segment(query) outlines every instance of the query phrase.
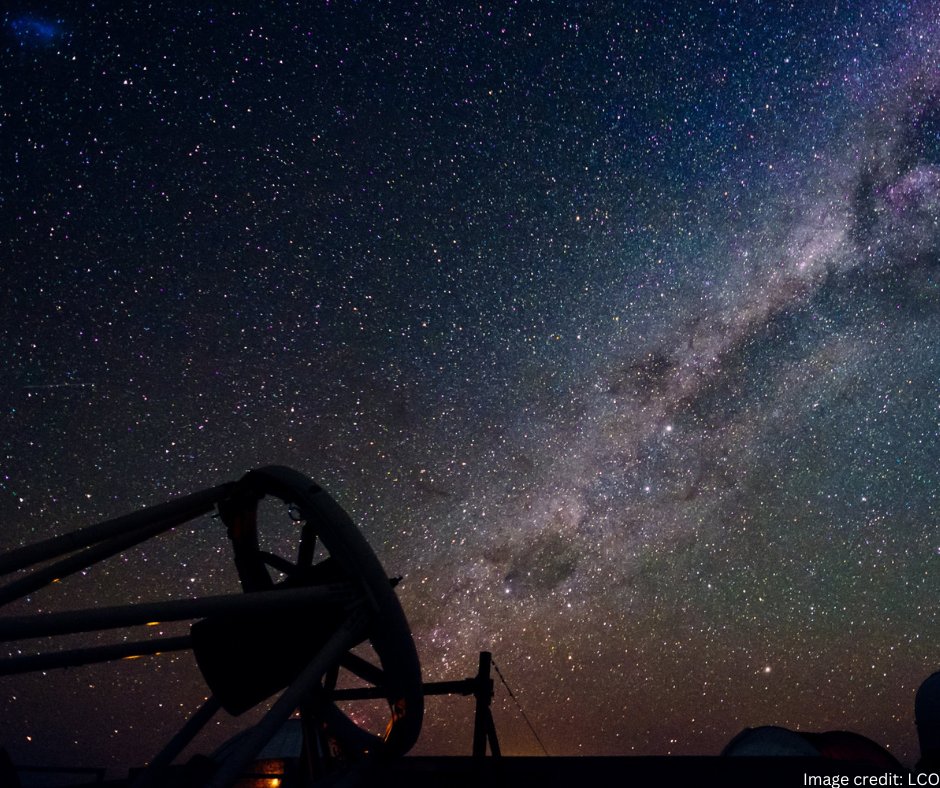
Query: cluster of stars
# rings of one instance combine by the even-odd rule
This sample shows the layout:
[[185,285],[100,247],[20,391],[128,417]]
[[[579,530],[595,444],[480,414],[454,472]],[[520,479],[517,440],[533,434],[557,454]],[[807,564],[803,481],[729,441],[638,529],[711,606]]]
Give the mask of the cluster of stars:
[[[491,650],[552,754],[715,753],[745,725],[856,729],[913,761],[912,691],[935,666],[940,452],[940,159],[939,26],[928,4],[844,4],[817,10],[718,3],[618,4],[578,9],[506,2],[493,5],[327,4],[265,11],[63,8],[60,17],[0,15],[0,114],[5,140],[0,180],[5,278],[0,324],[0,514],[3,550],[239,476],[250,467],[280,462],[309,474],[349,510],[394,576],[430,681],[471,675],[477,650]],[[0,712],[14,738],[1,741],[19,761],[131,766],[141,760],[141,719],[148,714],[148,743],[172,732],[206,692],[192,660],[181,654],[101,668],[0,681]],[[224,535],[211,521],[176,532],[20,604],[20,612],[227,592],[235,581]],[[421,752],[465,752],[471,711],[438,714],[430,702]],[[497,695],[496,720],[506,752],[539,751],[507,696]],[[271,544],[289,555],[296,534],[285,526]]]

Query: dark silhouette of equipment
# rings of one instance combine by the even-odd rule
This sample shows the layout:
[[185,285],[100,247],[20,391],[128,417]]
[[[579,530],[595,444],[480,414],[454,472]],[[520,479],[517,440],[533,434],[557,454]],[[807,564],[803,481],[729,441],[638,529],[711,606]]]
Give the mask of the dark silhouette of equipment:
[[918,734],[921,753],[921,757],[917,765],[919,771],[934,773],[940,771],[940,672],[935,672],[922,683],[915,697],[915,718]]
[[[476,758],[485,757],[488,745],[491,755],[498,757],[502,755],[491,710],[491,704],[494,693],[494,681],[491,676],[492,653],[484,651],[479,654],[478,673],[473,677],[457,680],[423,683],[422,688],[425,696],[455,695],[473,696],[475,700],[474,724],[472,746],[472,755]],[[376,688],[335,689],[329,696],[334,701],[375,699],[381,697]]]
[[[391,761],[412,749],[422,727],[425,696],[458,694],[475,698],[472,769],[436,762],[426,785],[435,784],[435,773],[451,785],[491,786],[573,782],[590,773],[594,783],[616,763],[625,773],[656,775],[656,782],[683,782],[724,773],[714,762],[734,763],[734,785],[754,785],[761,758],[774,758],[774,773],[792,783],[791,774],[881,773],[906,771],[889,752],[864,736],[844,731],[809,733],[772,726],[744,730],[728,744],[722,755],[746,755],[758,758],[585,760],[573,767],[564,759],[484,758],[501,753],[491,710],[494,687],[491,669],[506,683],[489,652],[480,652],[476,676],[460,680],[423,683],[414,641],[394,587],[368,544],[339,505],[306,476],[278,465],[251,471],[240,479],[0,555],[0,575],[22,574],[0,588],[0,608],[184,523],[216,511],[230,541],[241,592],[222,595],[0,618],[0,642],[92,632],[171,621],[193,621],[189,634],[118,642],[0,659],[0,676],[190,649],[212,694],[141,772],[134,775],[132,788],[175,786],[224,788],[241,779],[268,779],[259,753],[275,735],[301,728],[301,752],[277,774],[299,786],[326,776],[331,786],[348,785],[382,762],[393,785],[413,785],[422,768],[407,771],[409,760]],[[279,694],[259,720],[223,746],[213,757],[195,756],[181,771],[172,763],[221,708],[236,716]],[[915,712],[921,747],[919,770],[934,773],[940,763],[940,672],[925,680],[916,697]],[[269,497],[282,502],[299,531],[297,557],[293,561],[260,548],[258,503]],[[356,723],[339,705],[362,700],[385,700],[390,711],[383,732],[375,733]],[[0,782],[18,780],[18,772],[0,748]],[[342,686],[338,680],[343,669],[363,686]],[[96,772],[40,766],[33,771]],[[794,768],[779,764],[779,760],[799,761]]]
[[728,756],[811,757],[862,764],[884,771],[901,773],[907,771],[893,755],[869,738],[850,731],[800,732],[777,726],[763,726],[755,728],[747,728],[735,737],[725,748],[722,754]]
[[[283,690],[259,722],[241,735],[239,745],[220,763],[202,761],[207,787],[231,786],[269,739],[296,710],[300,710],[310,753],[322,750],[324,737],[341,750],[346,762],[363,763],[406,753],[420,733],[424,706],[420,668],[409,626],[390,581],[368,544],[345,513],[328,494],[302,474],[277,465],[250,471],[242,479],[0,555],[0,576],[55,561],[0,588],[0,607],[217,508],[233,548],[234,560],[243,593],[0,619],[0,642],[120,628],[150,623],[196,619],[188,635],[42,653],[0,660],[0,675],[81,665],[190,648],[213,694],[136,779],[135,787],[163,784],[162,773],[221,707],[236,716]],[[295,562],[260,549],[258,534],[258,503],[268,495],[285,503],[301,534]],[[357,725],[335,703],[343,698],[335,688],[341,667],[365,683],[373,698],[386,699],[391,713],[383,733],[375,734]],[[368,642],[379,664],[351,651]],[[275,583],[270,570],[284,575]]]

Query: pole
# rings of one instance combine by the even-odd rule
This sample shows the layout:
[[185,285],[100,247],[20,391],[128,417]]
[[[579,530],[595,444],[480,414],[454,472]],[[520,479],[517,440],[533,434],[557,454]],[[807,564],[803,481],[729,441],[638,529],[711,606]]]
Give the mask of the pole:
[[0,642],[140,625],[154,621],[159,622],[192,619],[213,615],[232,615],[301,609],[317,604],[340,605],[357,599],[357,589],[352,583],[332,583],[308,588],[289,589],[214,596],[197,599],[172,601],[80,610],[38,615],[0,618]]
[[119,534],[135,530],[145,525],[183,516],[182,521],[192,519],[211,510],[216,503],[229,495],[233,487],[232,482],[195,493],[176,500],[152,506],[114,519],[99,523],[10,551],[0,556],[0,576],[71,552]]
[[491,750],[496,756],[498,748],[498,743],[494,748],[495,736],[495,727],[492,720],[490,706],[494,691],[494,683],[491,676],[492,653],[487,651],[481,651],[479,657],[479,664],[478,673],[475,679],[474,695],[476,700],[472,754],[475,759],[485,757],[487,741],[490,740]]
[[0,659],[0,676],[13,675],[41,670],[76,667],[127,658],[188,649],[192,646],[190,636],[174,637],[108,645]]

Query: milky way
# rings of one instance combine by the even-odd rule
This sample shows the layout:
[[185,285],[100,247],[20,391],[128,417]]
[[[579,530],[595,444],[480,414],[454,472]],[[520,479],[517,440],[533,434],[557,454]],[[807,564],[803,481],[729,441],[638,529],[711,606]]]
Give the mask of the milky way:
[[[903,86],[903,95],[890,98],[853,130],[851,155],[818,168],[816,189],[801,200],[791,227],[778,228],[781,244],[752,263],[745,279],[716,298],[703,297],[699,313],[676,312],[674,324],[647,348],[603,359],[580,392],[577,413],[565,426],[545,426],[548,467],[538,476],[525,468],[530,483],[521,505],[509,504],[497,519],[510,523],[495,532],[454,593],[469,599],[459,615],[472,618],[480,603],[472,588],[502,589],[510,604],[492,603],[491,620],[484,618],[460,647],[502,639],[518,627],[520,597],[532,607],[523,618],[530,630],[552,629],[552,612],[584,606],[598,616],[593,629],[632,627],[624,619],[639,608],[647,615],[663,600],[642,581],[651,564],[670,581],[687,587],[696,544],[723,552],[735,549],[721,542],[735,537],[734,521],[749,522],[765,505],[765,499],[788,488],[793,479],[770,472],[772,480],[757,480],[776,436],[809,452],[817,440],[806,416],[819,408],[855,410],[846,400],[876,362],[881,339],[869,321],[879,302],[901,297],[925,303],[936,298],[938,247],[937,93],[931,77],[918,75]],[[923,353],[923,321],[936,328],[936,315],[915,308],[891,319],[893,332],[914,331],[896,350],[904,355]],[[588,664],[603,659],[605,632],[580,659]],[[801,475],[832,473],[829,461],[805,461]],[[785,559],[813,566],[820,558],[810,546]],[[805,538],[782,513],[773,527],[795,530],[784,537],[798,543]],[[816,513],[820,530],[841,527],[824,508]],[[772,358],[781,351],[781,330],[804,339],[787,341],[785,365]],[[886,515],[869,513],[862,521],[882,531]],[[832,602],[824,597],[807,601],[811,612]],[[851,481],[878,487],[866,472]],[[820,322],[824,327],[807,332],[800,324]],[[736,558],[743,563],[754,559],[746,548]],[[831,450],[838,459],[847,453],[844,445]],[[865,509],[869,497],[859,492],[857,502]],[[845,307],[858,309],[855,316],[844,318]],[[703,582],[708,592],[718,583]]]
[[[929,5],[842,4],[816,11],[661,4],[581,9],[360,6],[218,14],[171,7],[116,15],[65,9],[54,21],[26,13],[3,17],[3,248],[0,512],[3,549],[239,476],[256,465],[284,463],[315,477],[353,515],[394,576],[429,680],[463,677],[488,648],[552,754],[715,753],[745,725],[859,730],[911,762],[917,756],[911,704],[918,683],[937,667],[940,269],[940,26]],[[192,660],[181,656],[2,681],[0,703],[14,733],[2,742],[18,761],[120,766],[141,760],[142,721],[148,746],[173,731],[205,693]],[[214,593],[235,588],[226,539],[209,520],[156,541],[18,605],[20,612]],[[458,700],[430,702],[420,752],[466,751],[471,709]],[[502,687],[494,711],[506,752],[541,751]],[[273,546],[290,552],[295,534],[283,523]],[[210,735],[219,740],[238,727],[226,722]]]

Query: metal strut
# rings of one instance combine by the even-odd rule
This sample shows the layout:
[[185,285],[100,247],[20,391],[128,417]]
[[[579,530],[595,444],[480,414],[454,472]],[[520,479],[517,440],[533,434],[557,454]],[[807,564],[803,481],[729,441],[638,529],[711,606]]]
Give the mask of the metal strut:
[[[213,694],[138,777],[135,788],[165,784],[173,761],[221,707],[235,715],[280,692],[267,714],[245,734],[238,751],[212,767],[211,788],[231,785],[291,713],[300,707],[320,729],[327,724],[353,756],[403,754],[412,746],[420,730],[424,705],[419,664],[409,626],[389,579],[368,544],[339,505],[308,477],[277,465],[252,470],[237,480],[0,554],[0,577],[20,572],[0,587],[0,608],[193,519],[217,510],[232,543],[236,568],[244,593],[27,615],[0,616],[0,643],[202,618],[187,635],[49,651],[0,660],[0,675],[78,666],[190,648]],[[384,738],[362,729],[328,700],[335,688],[335,676],[340,666],[373,685],[375,693],[389,702],[392,713]],[[257,504],[268,495],[285,502],[302,532],[296,564],[259,548]],[[237,675],[238,666],[259,656],[251,649],[252,625],[271,627],[271,642],[255,672],[266,678],[258,683],[255,674]],[[349,651],[367,638],[379,659],[381,668]],[[485,689],[460,683],[462,692],[485,700],[484,723],[493,684]],[[239,657],[218,659],[211,647],[221,630],[223,647]],[[283,573],[287,578],[275,583],[266,568]],[[327,557],[314,564],[318,542]],[[244,697],[225,694],[233,687],[240,691],[245,684]],[[498,752],[493,729],[490,748]]]
[[[465,679],[422,683],[423,696],[455,695],[474,696],[476,703],[475,707],[472,752],[473,757],[485,757],[488,744],[492,756],[502,756],[490,705],[494,694],[494,681],[491,676],[492,652],[484,651],[479,653],[478,675]],[[333,690],[326,695],[333,701],[374,700],[384,698],[381,670],[352,654],[347,654],[340,663],[344,668],[376,685],[372,687],[358,687]]]

